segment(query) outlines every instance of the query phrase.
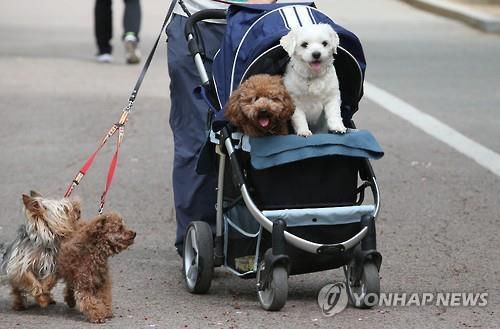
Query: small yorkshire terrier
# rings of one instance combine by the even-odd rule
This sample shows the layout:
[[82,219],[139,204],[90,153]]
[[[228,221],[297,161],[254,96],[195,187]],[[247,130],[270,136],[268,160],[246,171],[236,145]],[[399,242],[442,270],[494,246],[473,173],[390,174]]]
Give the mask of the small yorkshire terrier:
[[74,307],[78,301],[80,309],[90,322],[103,323],[108,319],[113,317],[112,310],[112,287],[108,264],[108,258],[123,251],[129,246],[133,244],[136,233],[126,227],[120,215],[113,213],[107,213],[98,216],[89,222],[82,222],[76,232],[62,242],[57,258],[57,278],[63,278],[66,284],[65,293],[65,301],[70,308]]
[[23,195],[24,211],[27,222],[19,227],[16,238],[9,244],[0,244],[0,283],[10,283],[13,301],[12,308],[16,310],[25,310],[25,297],[30,294],[41,307],[45,307],[54,302],[49,290],[54,286],[57,280],[56,273],[56,257],[61,239],[76,230],[77,224],[81,214],[80,203],[76,200],[65,198],[58,200],[46,199],[36,192],[31,190],[30,195]]

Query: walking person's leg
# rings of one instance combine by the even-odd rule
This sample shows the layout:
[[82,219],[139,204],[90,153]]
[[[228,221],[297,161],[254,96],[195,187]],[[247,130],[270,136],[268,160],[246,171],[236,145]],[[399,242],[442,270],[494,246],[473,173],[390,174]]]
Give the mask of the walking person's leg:
[[128,33],[133,33],[138,39],[141,25],[141,20],[142,14],[141,9],[140,0],[124,0],[125,6],[124,14],[123,19],[123,25],[124,33],[123,38]]
[[124,0],[125,8],[123,18],[123,29],[124,33],[122,37],[124,41],[126,53],[126,60],[128,64],[135,64],[140,62],[140,52],[138,48],[140,27],[141,25],[141,9],[140,0]]
[[112,59],[112,47],[110,41],[111,41],[113,32],[112,27],[112,0],[96,0],[94,10],[94,29],[97,47],[98,49],[97,60],[103,62],[110,62]]
[[[186,18],[179,15],[174,15],[167,28],[168,44],[168,66],[171,83],[170,88],[171,106],[169,122],[174,135],[174,154],[173,175],[172,179],[176,214],[177,227],[175,244],[180,254],[182,250],[185,231],[191,221],[200,220],[215,225],[216,183],[216,174],[206,175],[200,175],[196,173],[196,166],[198,159],[198,153],[206,141],[208,132],[206,120],[208,105],[194,96],[193,89],[200,84],[199,76],[183,35]],[[208,47],[204,50],[207,55],[206,66],[210,77],[213,56],[220,44],[225,26],[218,24],[203,24],[200,30],[204,43]]]

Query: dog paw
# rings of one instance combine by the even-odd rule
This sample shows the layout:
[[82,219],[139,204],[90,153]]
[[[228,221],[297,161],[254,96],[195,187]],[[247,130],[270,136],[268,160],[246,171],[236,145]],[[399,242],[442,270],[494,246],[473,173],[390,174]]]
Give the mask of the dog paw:
[[327,122],[328,129],[330,132],[343,134],[347,132],[347,128],[346,128],[341,120],[328,120],[328,124]]
[[69,308],[74,308],[76,306],[76,302],[75,298],[64,297],[66,298],[64,299],[66,303]]
[[330,133],[341,134],[345,134],[347,132],[346,128],[345,130],[329,130]]
[[40,307],[44,308],[48,307],[49,304],[55,304],[55,302],[50,295],[46,294],[44,294],[37,296],[35,299],[37,303]]
[[42,287],[38,285],[36,285],[32,287],[31,292],[32,296],[36,298],[44,294]]
[[89,319],[89,322],[98,324],[102,324],[106,322],[106,319],[104,318],[93,318]]
[[26,310],[26,306],[22,303],[16,303],[12,305],[12,310],[17,311],[22,311]]
[[298,130],[297,133],[298,136],[308,137],[312,135],[312,132],[308,129],[304,129],[302,130]]
[[345,134],[347,132],[347,128],[346,128],[342,125],[337,125],[339,126],[329,127],[329,132],[335,133],[338,134]]

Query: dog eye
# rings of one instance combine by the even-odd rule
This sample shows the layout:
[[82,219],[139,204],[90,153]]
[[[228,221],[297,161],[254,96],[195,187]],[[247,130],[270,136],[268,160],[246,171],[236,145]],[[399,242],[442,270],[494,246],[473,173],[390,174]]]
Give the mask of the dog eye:
[[307,48],[308,47],[308,43],[307,42],[303,42],[301,45],[302,48]]
[[323,41],[322,44],[324,47],[328,46],[328,42],[327,41]]

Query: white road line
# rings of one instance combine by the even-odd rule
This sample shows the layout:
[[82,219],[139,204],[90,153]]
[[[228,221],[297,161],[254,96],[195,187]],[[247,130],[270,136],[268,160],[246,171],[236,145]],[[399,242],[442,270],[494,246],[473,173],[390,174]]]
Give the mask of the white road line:
[[365,96],[390,112],[400,117],[435,138],[443,142],[459,152],[472,159],[482,166],[500,177],[500,155],[493,151],[474,141],[433,117],[423,112],[400,99],[381,89],[365,81],[364,86]]

